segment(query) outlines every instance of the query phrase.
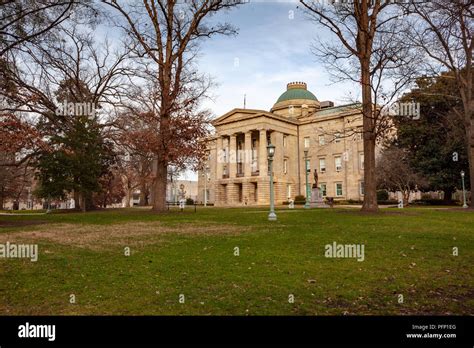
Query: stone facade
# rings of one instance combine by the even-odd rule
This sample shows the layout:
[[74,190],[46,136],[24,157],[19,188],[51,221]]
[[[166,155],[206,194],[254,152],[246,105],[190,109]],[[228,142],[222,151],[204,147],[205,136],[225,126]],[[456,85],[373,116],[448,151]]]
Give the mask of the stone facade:
[[270,111],[246,109],[234,109],[213,121],[215,135],[208,140],[209,156],[203,170],[198,173],[198,201],[203,202],[206,187],[208,202],[218,206],[265,205],[269,204],[269,180],[267,150],[267,145],[271,143],[276,146],[273,167],[276,204],[281,204],[298,195],[305,195],[305,166],[304,151],[308,150],[309,172],[309,186],[313,183],[313,170],[317,169],[319,176],[319,184],[324,196],[342,200],[363,200],[363,164],[362,117],[360,104],[352,104],[334,107],[332,102],[319,102],[315,96],[307,90],[305,83],[295,82],[287,84],[287,91],[282,94]]

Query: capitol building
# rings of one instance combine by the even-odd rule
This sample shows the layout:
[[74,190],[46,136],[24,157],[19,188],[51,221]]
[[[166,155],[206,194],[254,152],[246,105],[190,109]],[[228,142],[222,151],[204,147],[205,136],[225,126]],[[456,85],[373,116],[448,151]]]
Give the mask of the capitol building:
[[363,175],[364,165],[361,104],[353,104],[336,106],[330,101],[319,101],[304,82],[293,82],[287,84],[287,89],[278,98],[270,111],[240,108],[233,109],[212,122],[215,132],[207,141],[208,155],[207,159],[198,175],[198,201],[203,202],[207,192],[207,202],[219,206],[265,205],[270,201],[267,144],[275,145],[275,154],[273,164],[273,175],[276,204],[283,204],[299,195],[305,195],[305,151],[309,166],[309,185],[314,184],[313,173],[316,168],[319,177],[318,184],[323,196],[332,197],[336,200],[363,200],[364,190]]

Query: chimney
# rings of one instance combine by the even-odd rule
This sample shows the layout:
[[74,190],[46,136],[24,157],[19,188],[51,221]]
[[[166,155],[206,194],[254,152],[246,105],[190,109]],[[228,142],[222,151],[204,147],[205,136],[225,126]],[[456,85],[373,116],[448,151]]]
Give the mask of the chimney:
[[320,107],[321,109],[325,108],[334,107],[334,102],[330,101],[323,101],[320,103]]

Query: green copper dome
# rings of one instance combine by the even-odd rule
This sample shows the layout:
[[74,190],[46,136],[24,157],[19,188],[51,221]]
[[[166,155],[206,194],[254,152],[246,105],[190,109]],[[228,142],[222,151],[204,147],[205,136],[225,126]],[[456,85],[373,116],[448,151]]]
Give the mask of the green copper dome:
[[306,84],[301,82],[292,82],[294,83],[289,83],[287,86],[287,90],[278,98],[277,103],[289,100],[300,99],[312,100],[317,101],[317,99],[315,95],[306,89]]

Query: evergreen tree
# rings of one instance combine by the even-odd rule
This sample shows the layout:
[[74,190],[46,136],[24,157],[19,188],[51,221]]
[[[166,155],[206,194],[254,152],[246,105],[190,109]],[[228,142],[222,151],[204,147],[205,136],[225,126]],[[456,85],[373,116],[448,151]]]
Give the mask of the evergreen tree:
[[47,199],[51,197],[64,199],[68,193],[74,193],[75,207],[84,210],[92,207],[92,198],[93,194],[101,191],[100,179],[109,172],[115,161],[112,144],[105,140],[101,132],[101,128],[95,113],[90,114],[83,112],[88,109],[81,108],[79,113],[70,112],[69,106],[73,106],[71,110],[75,110],[74,106],[92,105],[92,95],[82,81],[67,80],[62,83],[60,89],[56,92],[58,102],[62,104],[62,109],[58,107],[58,124],[51,124],[47,126],[57,129],[57,133],[50,137],[49,146],[52,150],[43,152],[39,158],[38,165],[40,186],[36,194]]
[[50,142],[54,150],[42,154],[39,159],[38,169],[39,169],[40,188],[37,193],[41,197],[48,197],[65,198],[68,193],[74,193],[80,198],[76,201],[84,211],[92,206],[92,194],[101,191],[100,178],[107,174],[115,159],[111,144],[103,140],[98,125],[85,117],[76,119],[71,130],[62,135],[56,135],[51,138]]
[[461,114],[455,108],[461,108],[461,99],[455,87],[455,81],[450,73],[445,73],[435,78],[419,78],[416,82],[417,87],[404,96],[400,102],[415,102],[420,103],[420,119],[415,119],[404,117],[395,117],[394,121],[397,128],[397,137],[392,145],[407,150],[409,165],[417,172],[428,180],[430,190],[439,190],[445,192],[445,200],[449,201],[453,192],[461,187],[461,179],[460,174],[461,170],[468,171],[468,158],[466,150],[466,139],[464,125]]

